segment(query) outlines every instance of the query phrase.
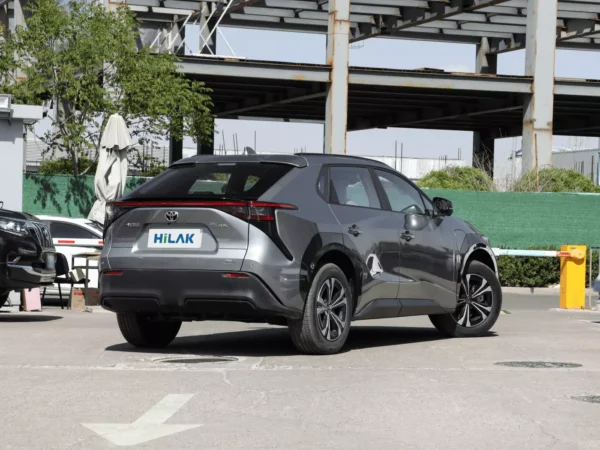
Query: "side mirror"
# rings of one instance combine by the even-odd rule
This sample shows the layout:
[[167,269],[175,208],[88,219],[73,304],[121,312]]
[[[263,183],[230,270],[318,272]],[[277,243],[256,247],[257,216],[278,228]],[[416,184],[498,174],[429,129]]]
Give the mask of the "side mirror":
[[453,205],[451,201],[440,197],[435,197],[432,201],[434,209],[434,214],[438,216],[451,216],[453,213]]

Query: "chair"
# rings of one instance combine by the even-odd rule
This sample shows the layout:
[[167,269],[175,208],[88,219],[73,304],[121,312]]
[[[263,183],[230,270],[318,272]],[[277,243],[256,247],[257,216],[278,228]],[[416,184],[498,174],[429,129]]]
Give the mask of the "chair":
[[[69,270],[69,266],[68,261],[64,254],[58,253],[56,255],[56,277],[54,283],[58,285],[60,302],[61,309],[64,309],[64,305],[63,301],[61,285],[65,284],[70,285],[71,291],[74,285],[84,285],[86,280],[85,279],[78,281],[75,280]],[[45,287],[42,294],[42,302],[44,301],[46,292],[46,287]]]

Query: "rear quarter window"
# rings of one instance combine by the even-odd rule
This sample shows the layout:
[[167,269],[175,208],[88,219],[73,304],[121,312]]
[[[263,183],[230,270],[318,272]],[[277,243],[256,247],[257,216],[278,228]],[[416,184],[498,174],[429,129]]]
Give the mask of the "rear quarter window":
[[256,200],[275,184],[292,169],[291,165],[267,163],[216,163],[212,164],[200,164],[176,166],[169,169],[148,182],[130,194],[129,199],[184,199],[207,198],[233,198],[249,200]]

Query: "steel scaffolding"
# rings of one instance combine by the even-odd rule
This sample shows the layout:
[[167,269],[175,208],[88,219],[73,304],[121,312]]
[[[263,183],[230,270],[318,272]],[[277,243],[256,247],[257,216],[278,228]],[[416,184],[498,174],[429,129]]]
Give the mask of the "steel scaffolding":
[[[156,45],[157,50],[178,53],[182,56],[181,69],[191,77],[205,81],[212,88],[216,116],[223,118],[319,122],[325,124],[324,152],[345,153],[347,131],[375,128],[396,127],[474,131],[474,163],[493,167],[494,139],[523,135],[523,169],[531,169],[537,158],[541,167],[551,162],[552,135],[600,136],[600,81],[556,79],[554,69],[556,48],[600,51],[600,0],[223,0],[201,1],[179,0],[108,0],[111,9],[125,2],[141,21],[141,42]],[[364,69],[349,66],[349,44],[372,38],[395,38],[471,44],[475,46],[476,74],[461,74],[432,70],[411,71]],[[230,49],[233,56],[220,57],[216,47],[216,37],[220,26],[327,34],[327,60],[325,65],[288,64],[245,60]],[[525,77],[497,76],[497,54],[526,48]],[[202,30],[194,53],[185,35],[185,24],[196,23]]]

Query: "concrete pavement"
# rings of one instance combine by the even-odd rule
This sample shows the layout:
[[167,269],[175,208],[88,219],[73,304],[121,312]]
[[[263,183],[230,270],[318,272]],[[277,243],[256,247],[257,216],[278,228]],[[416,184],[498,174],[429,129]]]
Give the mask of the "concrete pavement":
[[[578,402],[574,397],[600,394],[600,343],[600,313],[550,313],[557,297],[505,295],[504,309],[512,313],[501,317],[492,334],[480,339],[442,339],[425,318],[357,322],[352,330],[346,351],[338,355],[321,357],[298,355],[284,328],[217,322],[183,324],[180,336],[166,351],[137,351],[123,342],[112,313],[76,313],[53,308],[40,313],[0,313],[0,368],[2,416],[0,423],[1,449],[109,449],[121,445],[139,449],[250,449],[378,448],[401,449],[600,449],[600,404]],[[582,364],[574,369],[522,369],[495,365],[507,361],[550,361]],[[236,360],[215,361],[223,355]]]

